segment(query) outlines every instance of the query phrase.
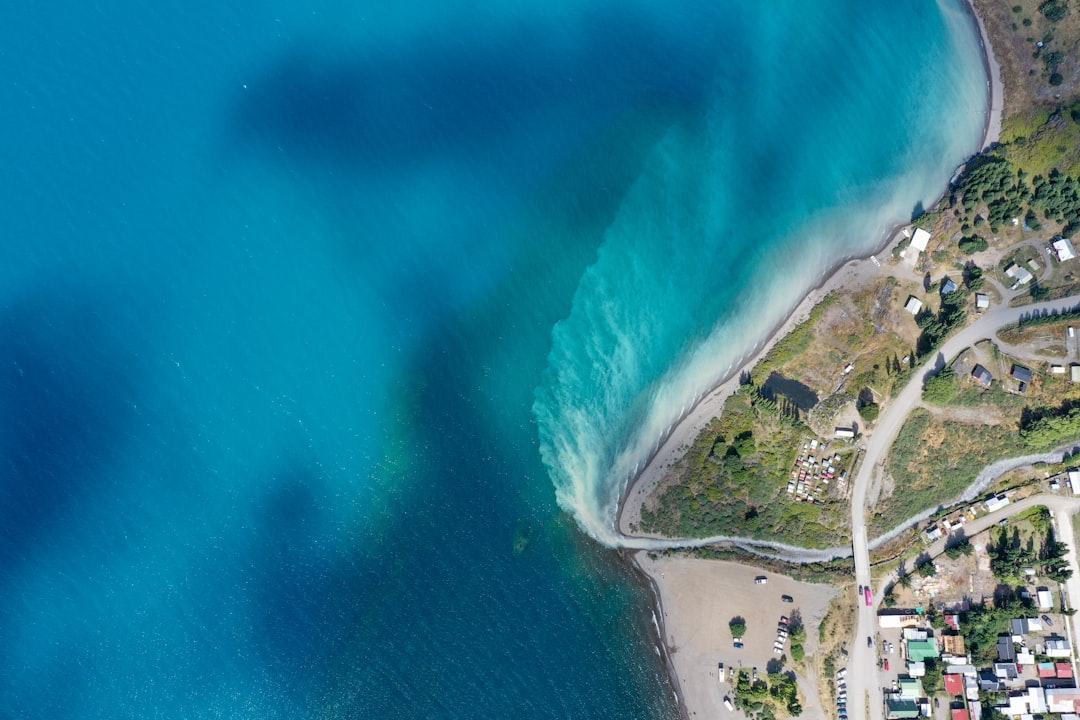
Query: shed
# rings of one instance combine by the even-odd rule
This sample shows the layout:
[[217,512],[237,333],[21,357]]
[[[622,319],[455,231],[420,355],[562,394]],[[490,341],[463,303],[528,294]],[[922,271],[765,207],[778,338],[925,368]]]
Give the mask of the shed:
[[924,677],[926,673],[925,662],[921,661],[917,662],[908,662],[907,664],[908,674],[913,677]]
[[1080,382],[1080,364],[1073,363],[1070,367],[1070,378],[1072,382]]
[[914,296],[909,296],[904,309],[913,315],[917,315],[922,310],[923,302]]
[[1063,365],[1052,364],[1050,367],[1050,372],[1054,374],[1065,374],[1065,369]]
[[944,635],[942,639],[944,653],[952,655],[961,656],[965,655],[965,644],[963,636],[957,635]]
[[978,293],[976,295],[976,310],[983,310],[988,309],[990,304],[988,294]]
[[1050,610],[1054,608],[1052,595],[1048,588],[1042,587],[1037,589],[1037,602],[1040,610]]
[[915,228],[910,244],[910,247],[920,252],[926,252],[931,236],[929,232],[921,228]]
[[835,437],[844,439],[855,438],[855,432],[853,428],[841,427],[836,427],[834,433],[835,431]]

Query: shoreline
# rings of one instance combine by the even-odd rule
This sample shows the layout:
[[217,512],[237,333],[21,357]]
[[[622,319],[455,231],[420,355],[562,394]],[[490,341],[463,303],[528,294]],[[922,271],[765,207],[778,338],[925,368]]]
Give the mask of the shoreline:
[[[824,273],[819,283],[809,288],[798,302],[763,336],[750,356],[705,392],[698,401],[673,424],[639,472],[627,480],[619,496],[614,530],[617,537],[630,539],[650,537],[630,530],[630,524],[640,528],[640,512],[642,505],[664,478],[671,465],[682,457],[706,424],[719,415],[727,398],[738,388],[741,375],[760,362],[777,343],[808,318],[812,309],[830,293],[882,270],[876,257],[910,236],[911,221],[891,226],[876,249],[866,255],[842,258]],[[687,719],[709,709],[708,704],[692,708],[701,698],[701,680],[681,679],[671,640],[678,626],[675,621],[669,622],[659,582],[641,560],[643,551],[627,550],[624,556],[641,576],[654,598],[654,617],[664,663],[676,697],[676,709],[679,717]],[[995,56],[985,24],[973,0],[964,0],[962,4],[975,25],[987,78],[988,94],[982,141],[971,157],[986,151],[1000,140],[1003,125],[1004,91],[1000,65]],[[951,177],[946,182],[937,202],[948,193]]]
[[[869,254],[843,257],[824,273],[820,282],[809,289],[787,314],[761,339],[750,357],[723,377],[677,420],[638,473],[627,481],[619,497],[614,530],[619,538],[638,539],[655,537],[630,530],[630,525],[640,526],[640,506],[660,483],[673,463],[679,460],[701,431],[714,417],[718,417],[725,401],[738,389],[739,378],[761,361],[774,345],[808,318],[811,310],[831,292],[880,271],[881,267],[876,257],[910,235],[911,221],[894,225],[885,232],[883,242]],[[988,94],[982,141],[971,157],[978,155],[998,142],[1002,131],[1003,93],[1000,64],[996,60],[985,25],[972,0],[964,0],[963,6],[974,23],[978,37],[984,69],[987,74]],[[948,192],[950,179],[936,199],[935,204]]]

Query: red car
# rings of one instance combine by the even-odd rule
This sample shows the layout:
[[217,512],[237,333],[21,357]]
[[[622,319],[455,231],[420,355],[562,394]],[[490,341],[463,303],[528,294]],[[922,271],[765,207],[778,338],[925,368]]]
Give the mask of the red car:
[[886,659],[884,660],[884,664],[883,666],[885,671],[888,671],[889,669],[889,663],[888,659]]
[[865,600],[867,606],[872,606],[872,601],[871,590],[869,586],[864,588]]

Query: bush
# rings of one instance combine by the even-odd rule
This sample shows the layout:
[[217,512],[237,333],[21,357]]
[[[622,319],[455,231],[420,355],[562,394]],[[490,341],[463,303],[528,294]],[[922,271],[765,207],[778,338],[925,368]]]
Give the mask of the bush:
[[1048,83],[1052,86],[1060,86],[1063,82],[1063,77],[1059,72],[1055,72],[1050,75]]
[[858,411],[861,417],[868,422],[873,422],[879,417],[880,411],[880,406],[876,403],[869,403],[858,408]]

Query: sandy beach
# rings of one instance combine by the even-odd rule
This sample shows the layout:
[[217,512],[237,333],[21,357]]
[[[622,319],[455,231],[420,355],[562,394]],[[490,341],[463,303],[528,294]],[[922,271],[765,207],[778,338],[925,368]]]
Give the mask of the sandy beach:
[[[755,584],[755,577],[763,573],[758,569],[730,562],[679,557],[652,557],[644,550],[635,554],[635,562],[649,575],[658,594],[662,617],[663,638],[680,691],[683,712],[690,718],[716,716],[712,710],[722,707],[723,696],[732,694],[731,684],[718,679],[718,663],[749,670],[756,667],[763,676],[768,663],[779,657],[773,651],[778,619],[798,611],[808,629],[806,647],[807,656],[813,656],[818,646],[816,628],[824,617],[830,602],[840,591],[825,585],[804,583],[770,573],[766,585]],[[818,703],[818,677],[810,674],[799,679],[800,690],[807,700],[802,717],[812,720],[824,720],[825,713]],[[747,629],[742,649],[734,649],[728,623],[735,616],[744,617]],[[794,603],[783,603],[781,595],[792,596]]]

